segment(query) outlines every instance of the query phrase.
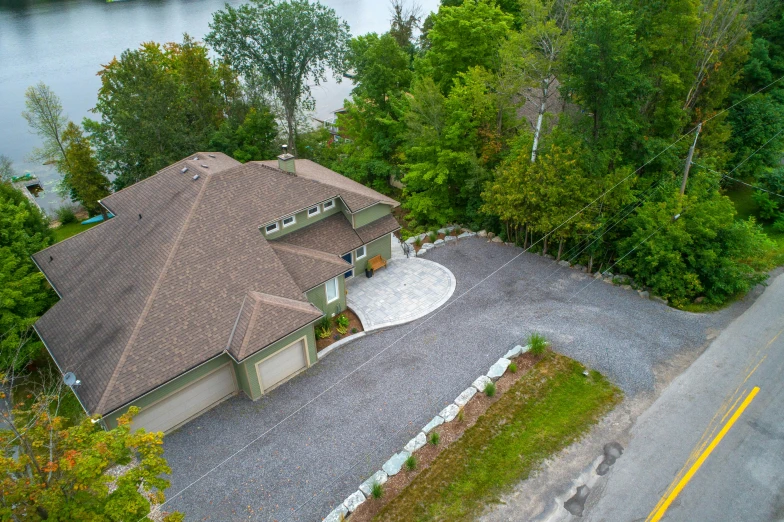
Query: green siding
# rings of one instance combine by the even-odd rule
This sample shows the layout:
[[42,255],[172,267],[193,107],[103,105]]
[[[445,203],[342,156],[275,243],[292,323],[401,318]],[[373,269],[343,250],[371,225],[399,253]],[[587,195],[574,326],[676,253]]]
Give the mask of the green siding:
[[295,342],[304,336],[306,339],[308,355],[308,367],[317,361],[315,336],[313,326],[309,325],[295,332],[272,344],[238,364],[236,365],[237,373],[245,375],[244,384],[241,388],[244,393],[253,400],[257,400],[263,395],[255,365],[262,360],[272,355],[281,349]]
[[128,408],[135,406],[143,408],[152,404],[166,397],[172,393],[194,382],[205,375],[227,363],[232,363],[231,358],[226,354],[224,354],[203,364],[165,384],[157,389],[125,406],[119,410],[104,417],[104,421],[110,429],[116,427],[117,423],[117,418],[127,412]]
[[384,204],[376,204],[358,212],[354,216],[354,229],[359,228],[385,216],[386,215],[390,214],[392,209],[390,205]]
[[[265,230],[266,225],[260,227],[262,234],[269,239],[277,239],[306,226],[317,222],[327,217],[345,210],[342,202],[339,198],[335,198],[335,203],[334,207],[326,211],[322,211],[318,214],[314,216],[308,217],[306,209],[295,214],[296,219],[295,223],[284,228],[282,225],[282,219],[278,220],[279,230],[268,235]],[[351,221],[350,213],[347,220]]]
[[326,301],[326,288],[324,283],[306,292],[306,296],[308,300],[323,312],[329,316],[331,316],[336,313],[338,306],[342,312],[346,308],[345,287],[344,276],[338,276],[338,299],[328,304]]
[[[354,259],[355,269],[355,277],[360,276],[364,277],[364,272],[369,259],[378,255],[388,261],[391,257],[391,239],[389,234],[388,234],[376,240],[366,244],[366,254],[364,258],[358,260]],[[356,251],[354,251],[353,256],[356,256]]]

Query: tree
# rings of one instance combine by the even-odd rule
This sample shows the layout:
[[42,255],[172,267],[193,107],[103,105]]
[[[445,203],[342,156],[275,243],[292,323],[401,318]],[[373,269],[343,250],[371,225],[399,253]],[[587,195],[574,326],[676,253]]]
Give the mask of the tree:
[[513,18],[504,12],[491,0],[465,0],[461,5],[453,7],[443,5],[432,19],[433,26],[427,33],[428,51],[417,67],[422,76],[431,76],[445,94],[452,88],[454,79],[458,74],[476,66],[482,67],[489,71],[495,71],[499,65],[499,49],[511,30]]
[[[138,522],[150,513],[151,501],[163,503],[163,492],[170,484],[162,475],[172,472],[163,457],[162,433],[147,433],[143,430],[132,432],[130,423],[139,408],[133,407],[119,419],[117,428],[105,431],[97,421],[84,416],[77,425],[70,425],[60,412],[65,391],[59,372],[46,373],[25,384],[25,396],[17,396],[19,376],[15,371],[0,373],[4,400],[0,401],[3,424],[0,436],[3,451],[0,455],[0,472],[3,495],[0,504],[0,516],[4,520],[74,520]],[[110,474],[115,466],[130,465],[129,469],[116,476]],[[170,522],[183,520],[181,513],[174,513],[164,519]]]
[[414,32],[419,26],[421,19],[421,9],[419,5],[415,4],[408,8],[404,4],[403,0],[390,0],[390,9],[392,17],[389,33],[401,48],[413,55],[414,49]]
[[345,56],[350,36],[348,25],[337,17],[334,10],[316,2],[312,3],[307,0],[288,0],[277,2],[270,0],[254,0],[237,8],[227,5],[225,9],[215,13],[210,27],[211,31],[204,39],[233,67],[247,78],[257,76],[259,81],[280,100],[285,114],[289,150],[296,155],[296,114],[299,107],[313,109],[310,83],[316,87],[327,80],[327,70],[332,69],[335,80],[339,82],[346,69]]
[[90,135],[102,172],[115,176],[114,183],[115,189],[119,190],[151,175],[160,169],[196,151],[207,149],[210,138],[230,112],[233,102],[240,96],[240,88],[233,73],[224,65],[214,63],[209,60],[207,48],[185,34],[182,43],[168,43],[163,46],[152,42],[144,43],[139,49],[123,51],[119,59],[115,58],[99,72],[101,84],[94,112],[101,114],[99,121],[85,120],[84,125]]
[[84,134],[81,128],[69,121],[62,135],[62,140],[64,147],[64,158],[58,161],[58,168],[64,173],[63,184],[68,190],[72,201],[78,202],[87,210],[90,215],[100,214],[106,217],[106,210],[97,202],[110,194],[110,181],[100,171],[98,163],[88,138]]
[[250,106],[239,124],[230,120],[224,121],[216,132],[211,136],[209,147],[213,150],[223,152],[242,162],[264,160],[274,156],[273,143],[278,134],[278,128],[273,114],[264,106],[258,108]]
[[62,136],[69,119],[64,115],[60,99],[45,83],[41,82],[34,86],[28,87],[25,93],[25,103],[26,109],[22,114],[32,131],[43,140],[43,145],[33,151],[31,155],[34,160],[44,163],[60,160],[65,160],[65,154]]
[[[0,367],[5,368],[12,366],[18,369],[26,364],[40,352],[42,345],[36,336],[26,336],[38,317],[54,303],[55,297],[43,275],[36,267],[30,256],[50,245],[52,241],[52,234],[42,213],[28,201],[23,194],[7,183],[0,181]],[[21,353],[18,357],[14,354],[21,343]],[[16,363],[12,364],[12,354]]]
[[17,175],[15,170],[13,166],[13,161],[7,156],[0,154],[0,182],[10,182],[13,177]]
[[784,151],[784,103],[777,102],[773,96],[769,94],[760,93],[754,95],[731,110],[728,120],[732,128],[732,136],[726,144],[734,154],[731,164],[740,166],[736,171],[739,177],[755,181],[763,177],[768,170],[779,165]]

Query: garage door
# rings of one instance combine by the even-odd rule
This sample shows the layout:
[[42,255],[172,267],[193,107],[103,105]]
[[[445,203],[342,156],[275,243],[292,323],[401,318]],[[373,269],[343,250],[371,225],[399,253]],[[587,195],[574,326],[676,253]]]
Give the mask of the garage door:
[[159,431],[167,432],[179,426],[213,407],[236,392],[236,387],[232,370],[229,365],[225,365],[200,379],[187,387],[144,409],[135,417],[132,424],[134,428],[145,428],[148,432]]
[[281,383],[307,367],[307,362],[305,344],[304,338],[285,348],[268,358],[258,363],[258,373],[261,383],[262,390],[266,391]]

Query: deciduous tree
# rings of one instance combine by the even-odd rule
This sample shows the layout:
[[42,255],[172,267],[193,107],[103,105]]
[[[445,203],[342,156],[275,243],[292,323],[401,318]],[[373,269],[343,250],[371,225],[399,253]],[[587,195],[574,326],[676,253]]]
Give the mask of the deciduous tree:
[[99,213],[106,217],[106,210],[97,202],[110,193],[110,180],[100,172],[99,165],[89,140],[84,134],[81,128],[69,121],[62,135],[62,139],[64,147],[64,157],[58,161],[58,167],[63,173],[62,183],[69,193],[71,200],[80,203],[92,216]]

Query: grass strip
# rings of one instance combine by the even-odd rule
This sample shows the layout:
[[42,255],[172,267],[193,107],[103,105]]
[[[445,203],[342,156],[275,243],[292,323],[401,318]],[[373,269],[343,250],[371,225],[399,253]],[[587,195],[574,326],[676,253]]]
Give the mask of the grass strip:
[[622,392],[597,372],[590,372],[589,377],[583,376],[584,366],[568,358],[551,352],[499,398],[461,438],[451,445],[400,494],[377,515],[374,520],[393,521],[450,521],[475,520],[486,504],[497,500],[500,495],[525,478],[546,459],[578,439],[622,399]]
[[82,225],[81,223],[70,223],[68,224],[59,226],[53,229],[54,242],[58,243],[100,223],[94,223],[86,225]]

